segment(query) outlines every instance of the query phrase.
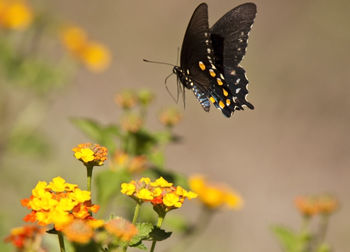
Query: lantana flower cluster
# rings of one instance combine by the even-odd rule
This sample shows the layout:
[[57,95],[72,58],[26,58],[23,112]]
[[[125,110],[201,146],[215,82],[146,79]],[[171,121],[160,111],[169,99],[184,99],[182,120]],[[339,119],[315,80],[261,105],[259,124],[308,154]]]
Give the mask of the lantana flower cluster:
[[41,244],[42,237],[45,232],[45,228],[35,225],[27,225],[15,228],[11,229],[10,235],[5,238],[5,242],[10,242],[16,247],[18,251],[29,251],[29,249],[34,249],[39,252],[44,251],[40,246]]
[[190,177],[189,182],[191,190],[198,194],[199,199],[206,207],[210,209],[214,209],[219,208],[225,206],[232,209],[239,209],[243,206],[243,201],[240,195],[226,185],[216,183],[208,181],[204,176],[198,175]]
[[0,27],[18,30],[27,28],[33,21],[33,11],[26,1],[24,0],[0,0]]
[[89,219],[94,220],[90,213],[96,213],[100,206],[91,204],[91,192],[79,189],[77,185],[68,183],[66,183],[64,179],[60,177],[56,177],[49,183],[40,180],[32,191],[32,195],[27,199],[21,201],[22,205],[33,211],[23,219],[28,222],[36,222],[40,225],[45,226],[53,223],[55,229],[60,231],[67,225],[76,219],[89,220]]
[[327,215],[331,214],[338,209],[339,205],[339,204],[338,200],[334,197],[330,195],[322,195],[318,196],[299,196],[295,199],[295,203],[296,207],[300,212],[303,216],[310,217],[319,214],[323,215]]
[[80,144],[76,147],[72,149],[74,153],[75,158],[81,161],[87,166],[100,166],[107,160],[108,152],[107,148],[99,145],[100,144],[85,143],[84,144]]
[[104,70],[109,66],[111,59],[110,53],[108,49],[103,45],[101,43],[89,40],[84,30],[77,26],[66,26],[62,31],[61,38],[62,36],[62,41],[65,46],[71,53],[75,57],[83,63],[86,67],[92,71],[96,72],[100,72]]
[[129,183],[123,183],[121,186],[121,191],[122,193],[131,197],[140,203],[145,202],[150,202],[153,206],[157,207],[161,207],[165,212],[181,207],[185,199],[192,199],[197,197],[196,193],[186,190],[180,186],[175,186],[171,183],[167,181],[162,177],[154,181],[146,177],[144,177],[137,181],[134,180]]

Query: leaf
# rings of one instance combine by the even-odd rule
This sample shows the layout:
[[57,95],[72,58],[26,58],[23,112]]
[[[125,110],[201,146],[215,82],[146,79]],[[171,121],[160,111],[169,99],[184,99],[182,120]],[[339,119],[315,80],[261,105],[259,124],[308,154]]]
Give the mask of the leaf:
[[150,234],[149,234],[152,239],[152,240],[157,241],[161,241],[166,239],[170,237],[172,233],[173,232],[166,232],[165,230],[161,229],[160,228],[155,226]]
[[138,244],[143,240],[147,239],[148,238],[150,233],[153,229],[154,228],[153,224],[149,223],[137,223],[136,226],[138,230],[138,234],[132,238],[129,244],[131,246],[137,245]]
[[143,250],[147,250],[147,248],[140,240],[140,242],[136,244],[131,246],[132,247],[133,247]]
[[119,126],[114,125],[104,126],[95,121],[90,119],[78,118],[72,118],[71,121],[75,126],[79,129],[88,137],[92,140],[102,145],[107,147],[111,154],[112,153],[113,153],[116,147],[115,142],[113,138],[116,136],[120,136],[120,131],[118,127]]
[[277,238],[287,252],[299,252],[303,251],[307,244],[308,240],[309,239],[305,239],[305,235],[301,236],[288,228],[280,226],[275,226],[271,229],[275,234]]
[[121,183],[126,182],[131,179],[128,173],[124,170],[116,171],[106,170],[97,174],[95,178],[96,183],[97,187],[97,197],[98,201],[101,206],[105,207],[111,199],[115,196],[120,193],[121,187]]

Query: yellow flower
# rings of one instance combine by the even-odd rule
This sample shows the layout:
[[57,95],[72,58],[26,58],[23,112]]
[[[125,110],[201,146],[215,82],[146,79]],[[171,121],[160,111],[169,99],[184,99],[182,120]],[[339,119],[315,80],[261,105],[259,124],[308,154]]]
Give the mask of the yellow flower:
[[90,70],[94,72],[100,72],[104,70],[109,66],[111,58],[109,50],[105,46],[100,43],[88,40],[86,33],[79,27],[75,26],[69,26],[64,28],[61,34],[61,38],[63,43],[68,50],[82,63]]
[[[235,192],[231,189],[224,185],[221,185],[209,182],[202,176],[194,176],[189,179],[189,184],[191,189],[197,194],[200,201],[207,207],[211,209],[219,208],[225,206],[232,209],[240,209],[243,204],[241,197]],[[188,196],[191,197],[191,195]]]
[[33,12],[32,10],[25,1],[18,0],[15,0],[11,1],[1,1],[0,6],[0,25],[6,28],[13,29],[24,29],[26,28],[32,23],[33,19]]
[[105,223],[105,227],[107,231],[123,241],[127,242],[131,240],[138,232],[136,226],[124,219],[119,217],[117,217]]
[[99,43],[95,42],[90,42],[85,45],[85,46],[81,52],[80,56],[83,62],[89,70],[93,71],[94,72],[100,72],[104,70],[109,66],[110,62],[110,53],[108,49],[103,45]]
[[174,184],[172,183],[170,183],[167,181],[162,177],[158,178],[155,182],[151,183],[152,186],[157,187],[157,186],[160,187],[170,187]]
[[93,160],[94,160],[94,153],[91,149],[87,148],[83,148],[81,149],[73,155],[78,159],[80,159],[85,163],[87,163]]
[[167,181],[161,177],[156,180],[152,182],[149,178],[141,178],[141,179],[137,181],[133,181],[129,183],[124,183],[120,186],[122,187],[121,192],[133,198],[139,202],[150,202],[157,209],[155,209],[158,213],[165,212],[181,207],[185,199],[191,199],[197,197],[196,193],[186,190],[179,186],[176,187],[171,183]]
[[122,183],[121,186],[122,187],[121,191],[124,195],[125,194],[129,196],[132,195],[135,191],[136,188],[134,184],[128,183]]
[[83,50],[84,47],[87,42],[87,36],[84,30],[83,31],[80,27],[74,26],[68,26],[63,29],[61,33],[61,38],[63,43],[69,50],[78,55],[81,50]]
[[84,143],[86,144],[80,144],[76,147],[72,149],[74,153],[75,158],[81,161],[87,166],[99,166],[103,165],[106,160],[108,155],[108,151],[106,147],[101,146],[98,144]]
[[143,200],[151,200],[153,199],[153,195],[152,192],[145,188],[142,188],[141,190],[136,193],[136,197]]
[[66,183],[64,179],[60,177],[56,177],[49,183],[40,181],[32,191],[32,196],[28,199],[21,200],[23,206],[29,208],[32,212],[26,216],[24,220],[27,221],[33,222],[37,221],[39,225],[46,225],[53,224],[56,230],[62,230],[67,225],[75,219],[91,219],[91,212],[97,212],[99,208],[98,206],[91,203],[91,196],[90,192],[79,189],[76,185]]
[[180,202],[180,200],[179,196],[174,193],[168,193],[170,194],[166,194],[163,198],[163,202],[165,206],[170,207],[174,206],[174,207],[178,208],[182,206],[182,202]]
[[87,222],[77,219],[79,220],[75,220],[68,225],[64,227],[62,231],[67,239],[72,242],[76,242],[78,243],[85,244],[89,242],[93,236],[93,229]]

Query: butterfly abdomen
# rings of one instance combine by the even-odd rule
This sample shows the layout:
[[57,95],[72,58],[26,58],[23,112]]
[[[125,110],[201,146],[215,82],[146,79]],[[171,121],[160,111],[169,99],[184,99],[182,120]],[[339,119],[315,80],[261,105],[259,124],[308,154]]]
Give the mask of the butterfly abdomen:
[[206,112],[209,112],[210,108],[210,103],[206,95],[202,92],[194,85],[192,89],[194,93],[194,94],[201,105]]

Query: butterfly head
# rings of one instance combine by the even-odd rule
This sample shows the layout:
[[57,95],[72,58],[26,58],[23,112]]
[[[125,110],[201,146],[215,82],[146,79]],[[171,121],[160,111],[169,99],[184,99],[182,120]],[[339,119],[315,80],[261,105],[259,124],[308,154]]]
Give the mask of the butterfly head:
[[186,88],[191,89],[193,88],[193,81],[189,78],[188,73],[184,72],[179,66],[174,66],[173,71],[174,75],[175,73],[177,77],[180,81]]

